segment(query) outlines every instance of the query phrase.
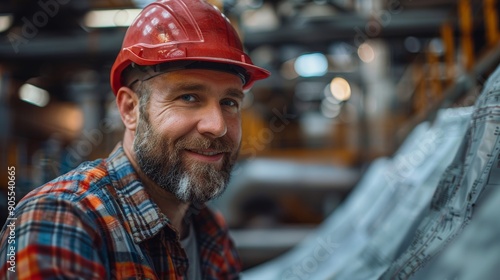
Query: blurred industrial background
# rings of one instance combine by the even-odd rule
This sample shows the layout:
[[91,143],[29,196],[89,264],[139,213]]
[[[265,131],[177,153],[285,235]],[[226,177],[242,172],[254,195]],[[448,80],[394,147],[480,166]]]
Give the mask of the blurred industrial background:
[[[270,259],[290,248],[334,211],[360,179],[367,165],[378,157],[390,157],[419,122],[433,119],[439,108],[473,105],[486,79],[500,62],[499,2],[492,0],[213,0],[236,26],[253,61],[272,72],[271,78],[258,82],[247,94],[243,117],[244,133],[239,163],[234,172],[232,185],[224,196],[214,203],[226,216],[247,268]],[[0,187],[3,195],[7,190],[7,166],[16,166],[16,193],[18,199],[35,187],[75,167],[83,161],[106,156],[121,138],[123,129],[109,84],[109,73],[127,27],[138,12],[149,1],[113,0],[12,0],[0,2],[0,171]],[[7,213],[3,205],[0,211],[3,220]]]

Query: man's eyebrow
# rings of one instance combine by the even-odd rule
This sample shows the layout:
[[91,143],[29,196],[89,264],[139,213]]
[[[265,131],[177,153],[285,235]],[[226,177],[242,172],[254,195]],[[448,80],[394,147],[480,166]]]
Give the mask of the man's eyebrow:
[[[185,83],[180,83],[174,86],[173,89],[174,92],[185,91],[203,91],[208,90],[208,87],[202,84],[198,83],[194,83],[184,82]],[[230,88],[226,90],[226,95],[229,96],[240,99],[244,99],[245,93],[244,95],[243,91],[237,88]]]
[[173,91],[200,91],[207,90],[207,87],[202,84],[197,83],[193,83],[183,82],[185,83],[180,83],[174,86]]

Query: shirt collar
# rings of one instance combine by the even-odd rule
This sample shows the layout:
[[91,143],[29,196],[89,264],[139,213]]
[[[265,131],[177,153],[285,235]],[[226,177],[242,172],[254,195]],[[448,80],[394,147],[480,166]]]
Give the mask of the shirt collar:
[[[168,218],[160,211],[158,207],[151,199],[145,188],[124,151],[120,142],[111,153],[106,163],[116,197],[123,211],[129,227],[127,228],[130,232],[135,242],[139,243],[156,235],[166,226],[170,224]],[[172,231],[174,230],[169,226]]]

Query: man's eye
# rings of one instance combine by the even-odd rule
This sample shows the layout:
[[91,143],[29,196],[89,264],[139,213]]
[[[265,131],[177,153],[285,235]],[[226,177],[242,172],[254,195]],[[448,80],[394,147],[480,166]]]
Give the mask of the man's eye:
[[229,100],[224,100],[220,103],[223,105],[231,107],[239,108],[239,103],[233,100],[227,99]]
[[188,102],[192,102],[196,101],[196,99],[194,95],[188,94],[184,94],[186,95],[182,95],[180,98],[184,101]]

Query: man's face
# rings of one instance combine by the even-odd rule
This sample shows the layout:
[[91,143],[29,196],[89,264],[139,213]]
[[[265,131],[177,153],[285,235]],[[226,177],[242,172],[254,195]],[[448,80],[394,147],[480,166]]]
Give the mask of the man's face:
[[240,108],[243,100],[242,83],[239,77],[228,73],[210,70],[191,69],[166,73],[149,80],[145,86],[151,91],[150,99],[140,116],[134,140],[134,150],[139,166],[146,175],[162,188],[172,193],[182,202],[205,202],[220,195],[226,187],[230,177],[230,173],[238,155],[241,139],[241,125]]

